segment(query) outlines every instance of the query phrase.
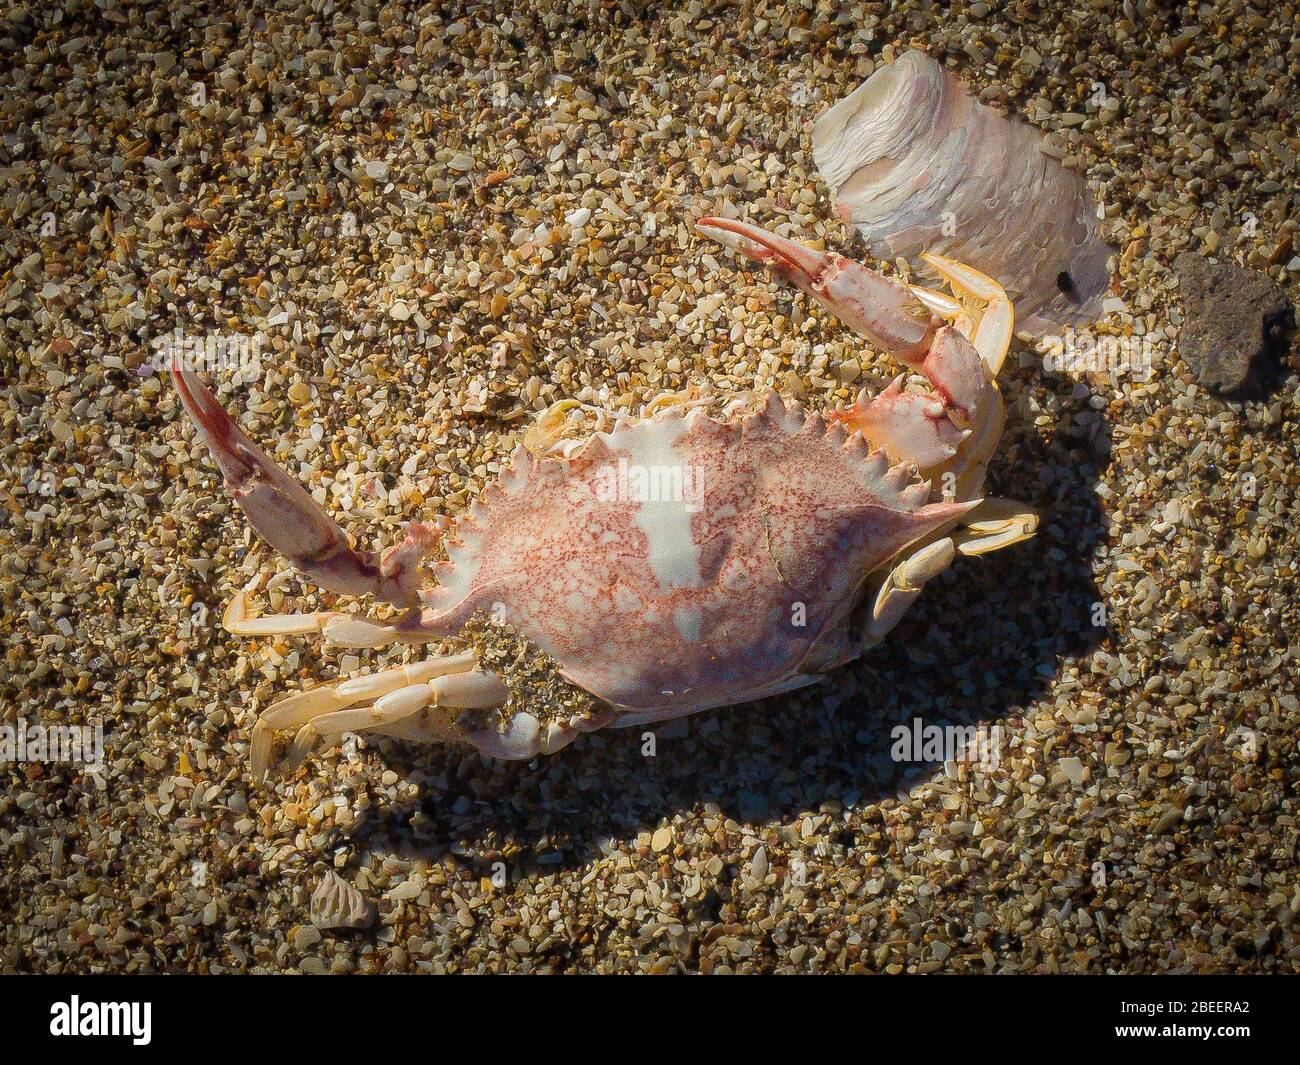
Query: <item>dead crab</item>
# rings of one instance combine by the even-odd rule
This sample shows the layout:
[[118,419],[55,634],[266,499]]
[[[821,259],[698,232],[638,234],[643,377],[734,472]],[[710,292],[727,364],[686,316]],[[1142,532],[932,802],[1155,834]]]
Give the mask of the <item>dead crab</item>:
[[[1033,535],[1036,516],[1007,500],[980,498],[985,471],[1005,422],[996,377],[1012,337],[1013,309],[999,284],[959,262],[928,257],[955,295],[904,285],[834,253],[820,252],[738,220],[704,218],[699,230],[777,271],[929,383],[908,389],[902,375],[880,394],[823,417],[770,395],[758,403],[738,400],[719,418],[691,403],[658,402],[581,440],[567,439],[563,410],[543,413],[496,484],[459,520],[409,526],[404,542],[379,554],[356,549],[306,491],[248,438],[189,369],[171,366],[181,400],[252,526],[315,584],[341,594],[371,596],[406,610],[393,624],[337,612],[250,617],[242,592],[226,611],[225,626],[240,635],[321,633],[327,642],[358,648],[453,637],[479,612],[490,613],[553,660],[564,679],[591,694],[597,711],[548,722],[521,708],[503,720],[508,686],[471,653],[438,657],[305,690],[271,705],[254,726],[251,761],[259,778],[270,765],[273,732],[297,729],[290,760],[299,762],[317,742],[364,730],[420,741],[463,740],[489,755],[517,759],[557,751],[584,730],[648,723],[786,692],[816,681],[882,639],[930,581],[959,555],[979,555]],[[431,586],[422,586],[419,563],[442,542],[448,549]],[[647,473],[677,488],[646,492]]]

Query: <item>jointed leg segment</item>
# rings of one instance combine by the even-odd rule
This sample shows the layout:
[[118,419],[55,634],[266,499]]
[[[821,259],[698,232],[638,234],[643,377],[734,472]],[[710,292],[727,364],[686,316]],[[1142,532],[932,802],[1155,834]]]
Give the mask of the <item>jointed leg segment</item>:
[[[899,380],[875,398],[863,394],[855,405],[835,413],[834,419],[859,432],[874,446],[883,447],[893,461],[912,461],[925,473],[995,443],[980,432],[971,447],[966,433],[989,422],[989,406],[1000,403],[993,380],[1011,338],[1012,304],[993,280],[952,260],[932,255],[926,260],[953,285],[956,297],[907,286],[837,254],[819,251],[733,218],[702,218],[697,225],[704,233],[766,265],[822,303],[848,325],[927,380],[934,391],[918,393],[904,390]],[[966,308],[963,299],[985,304],[976,320]]]
[[439,526],[410,523],[403,542],[381,553],[353,550],[342,530],[301,485],[240,430],[209,389],[189,370],[176,358],[170,371],[186,411],[224,475],[227,487],[255,530],[316,584],[328,590],[350,595],[372,594],[382,600],[405,606],[414,601],[419,579],[418,563],[435,548],[443,532]]
[[[296,767],[320,740],[334,740],[346,733],[387,728],[428,707],[469,708],[489,708],[502,705],[509,694],[496,674],[476,668],[477,660],[471,653],[436,658],[320,686],[286,697],[269,708],[255,723],[252,738],[252,771],[256,779],[262,779],[269,769],[273,731],[298,729],[288,761],[288,768]],[[365,701],[372,705],[355,707]]]
[[[416,597],[420,561],[438,544],[446,525],[410,524],[404,542],[378,555],[352,549],[342,531],[296,480],[283,470],[237,427],[211,391],[177,360],[170,368],[183,405],[222,471],[233,496],[259,534],[319,586],[343,594],[367,594],[410,610],[396,622],[384,624],[336,611],[250,618],[246,595],[236,594],[222,618],[226,628],[240,635],[322,634],[327,643],[352,647],[378,647],[401,642],[424,642],[437,637],[423,628]],[[453,655],[325,685],[285,698],[271,707],[254,725],[251,751],[254,775],[262,779],[270,766],[273,730],[298,729],[289,761],[299,763],[319,739],[333,739],[348,731],[381,730],[404,724],[428,706],[461,709],[501,707],[509,695],[496,674],[478,668],[474,655]],[[444,739],[462,738],[443,723],[431,722],[427,730]]]
[[327,644],[355,648],[375,648],[401,642],[410,643],[427,642],[431,637],[419,628],[419,610],[413,610],[396,623],[379,623],[338,611],[330,611],[249,617],[247,598],[244,592],[239,592],[232,599],[223,616],[223,626],[233,634],[246,636],[322,634]]

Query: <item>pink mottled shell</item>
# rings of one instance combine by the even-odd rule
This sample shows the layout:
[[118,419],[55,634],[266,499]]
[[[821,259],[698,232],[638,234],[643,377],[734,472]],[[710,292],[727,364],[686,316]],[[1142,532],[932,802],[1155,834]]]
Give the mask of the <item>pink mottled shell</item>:
[[[812,645],[850,610],[864,577],[909,543],[960,515],[971,504],[927,504],[928,485],[916,484],[861,440],[770,397],[762,409],[741,422],[724,422],[679,408],[589,439],[568,458],[532,456],[521,447],[511,468],[457,527],[462,539],[438,570],[439,585],[424,593],[426,628],[453,634],[475,611],[486,610],[555,658],[566,678],[628,715],[649,720],[746,700],[807,683],[799,670]],[[659,499],[636,470],[658,475]]]

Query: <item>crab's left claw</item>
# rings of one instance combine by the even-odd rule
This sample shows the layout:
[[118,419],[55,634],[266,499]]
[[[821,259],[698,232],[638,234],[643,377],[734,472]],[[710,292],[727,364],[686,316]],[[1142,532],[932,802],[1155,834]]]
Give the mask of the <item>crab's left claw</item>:
[[311,581],[328,590],[349,595],[371,594],[402,606],[413,602],[418,584],[418,561],[435,546],[441,533],[434,527],[411,523],[405,541],[380,555],[351,549],[345,534],[304,489],[239,429],[214,395],[177,357],[169,367],[182,403],[223,474],[231,494],[257,532],[274,548],[289,558]]
[[696,227],[703,233],[769,267],[823,304],[850,327],[905,364],[918,370],[943,322],[908,287],[837,253],[819,251],[753,225],[729,218],[707,217],[699,220]]

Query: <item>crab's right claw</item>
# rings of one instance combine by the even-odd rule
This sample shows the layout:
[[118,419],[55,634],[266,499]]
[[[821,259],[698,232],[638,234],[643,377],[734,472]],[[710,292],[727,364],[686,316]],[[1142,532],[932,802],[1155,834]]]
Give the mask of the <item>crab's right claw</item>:
[[294,563],[311,581],[328,590],[349,595],[371,594],[401,605],[413,601],[418,580],[418,562],[440,538],[437,529],[412,523],[405,541],[376,560],[371,552],[353,551],[344,533],[297,481],[292,478],[239,429],[215,397],[177,357],[169,369],[185,409],[222,472],[233,497],[260,536]]
[[701,233],[774,269],[782,277],[815,298],[851,328],[909,367],[919,368],[943,322],[908,287],[837,253],[819,251],[745,222],[721,217],[702,217],[696,224]]

